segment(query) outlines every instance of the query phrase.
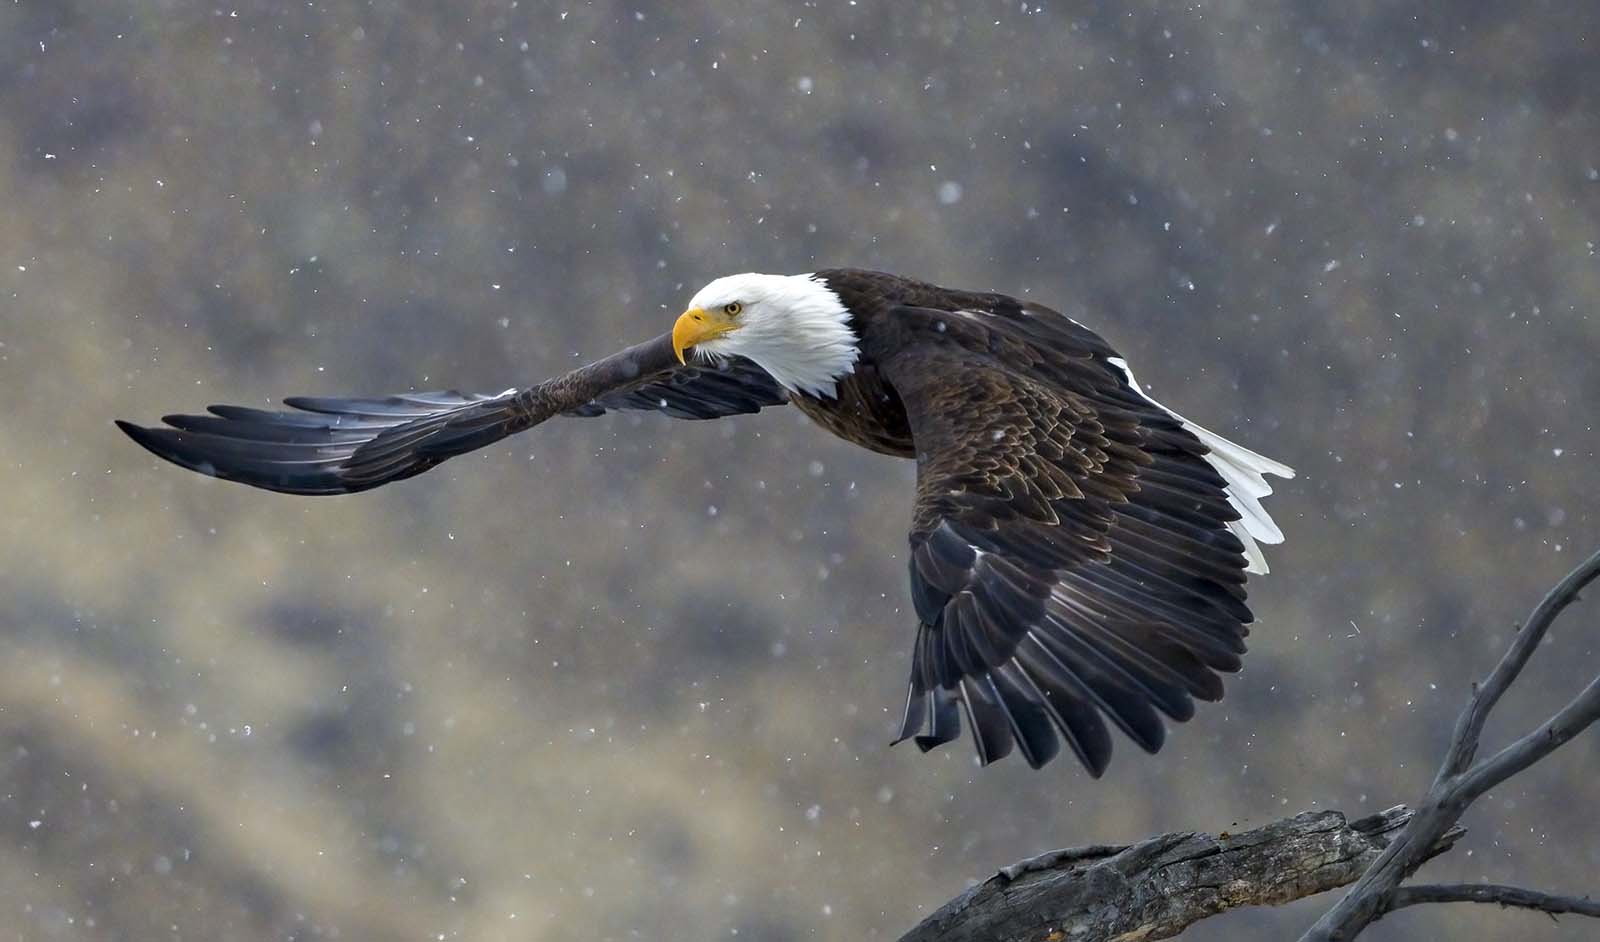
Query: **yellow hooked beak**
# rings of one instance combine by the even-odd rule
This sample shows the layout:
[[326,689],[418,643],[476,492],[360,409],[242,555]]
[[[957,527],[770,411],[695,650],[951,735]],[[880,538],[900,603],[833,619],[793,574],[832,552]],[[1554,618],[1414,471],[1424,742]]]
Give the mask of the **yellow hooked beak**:
[[709,311],[696,307],[686,311],[676,320],[672,333],[673,348],[680,363],[685,363],[684,350],[722,335],[734,329],[737,325],[734,319],[721,310]]

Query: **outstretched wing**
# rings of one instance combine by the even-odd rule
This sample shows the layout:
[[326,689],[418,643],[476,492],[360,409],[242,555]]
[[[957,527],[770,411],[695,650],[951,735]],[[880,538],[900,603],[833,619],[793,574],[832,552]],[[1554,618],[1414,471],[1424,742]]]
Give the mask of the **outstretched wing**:
[[227,405],[209,405],[207,415],[169,415],[162,418],[167,427],[143,427],[118,419],[117,426],[153,454],[200,473],[284,493],[310,495],[353,493],[419,474],[447,458],[490,443],[528,426],[518,410],[516,389],[494,396],[427,391],[379,398],[332,398],[292,397],[283,401],[295,411],[274,411]]
[[145,427],[118,420],[117,425],[134,440],[158,456],[200,473],[285,493],[311,495],[353,493],[414,476],[451,457],[487,445],[539,423],[553,413],[590,417],[614,409],[654,409],[676,417],[704,419],[749,412],[787,401],[783,391],[766,373],[747,360],[677,365],[669,336],[664,336],[535,387],[489,395],[449,392],[417,392],[379,398],[331,398],[295,397],[284,400],[292,412],[213,404],[206,415],[170,415],[163,418],[166,427]]
[[788,400],[787,392],[765,371],[745,357],[723,357],[717,361],[693,360],[687,365],[679,365],[650,381],[599,397],[566,414],[588,417],[618,410],[655,410],[674,418],[691,419],[711,419],[737,414],[754,413],[765,407],[785,404]]
[[1141,395],[1105,343],[1081,327],[1084,343],[1055,343],[1048,355],[990,316],[901,310],[911,323],[937,317],[938,336],[909,346],[882,366],[906,407],[920,463],[909,559],[912,595],[920,623],[900,740],[913,736],[924,750],[959,737],[961,711],[966,713],[980,760],[986,764],[1018,748],[1035,768],[1059,752],[1058,732],[1093,776],[1104,771],[1112,750],[1106,719],[1151,753],[1160,747],[1166,733],[1159,713],[1179,722],[1192,716],[1194,699],[1217,700],[1224,692],[1217,672],[1238,670],[1251,613],[1245,604],[1246,547],[1232,529],[1242,517],[1208,447],[1176,416]]

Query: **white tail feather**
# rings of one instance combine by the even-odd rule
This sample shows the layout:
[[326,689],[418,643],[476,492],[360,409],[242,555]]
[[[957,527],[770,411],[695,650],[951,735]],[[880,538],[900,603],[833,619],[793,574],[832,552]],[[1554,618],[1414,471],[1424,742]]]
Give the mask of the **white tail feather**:
[[1254,452],[1200,426],[1157,402],[1139,387],[1125,361],[1112,357],[1109,361],[1122,370],[1131,388],[1152,403],[1172,415],[1210,450],[1206,459],[1224,480],[1229,504],[1240,513],[1241,519],[1229,523],[1228,527],[1244,545],[1248,572],[1266,573],[1270,570],[1257,543],[1277,544],[1283,542],[1283,533],[1261,504],[1261,499],[1273,493],[1264,477],[1266,473],[1288,479],[1296,475],[1292,468]]

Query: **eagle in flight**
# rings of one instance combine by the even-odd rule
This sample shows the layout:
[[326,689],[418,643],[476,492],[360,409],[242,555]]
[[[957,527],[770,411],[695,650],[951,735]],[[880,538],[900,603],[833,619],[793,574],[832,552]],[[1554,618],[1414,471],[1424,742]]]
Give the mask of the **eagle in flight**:
[[1282,534],[1260,504],[1272,489],[1263,476],[1293,477],[1292,469],[1210,432],[1145,396],[1122,357],[1096,333],[1052,309],[1001,294],[955,290],[884,273],[843,269],[796,275],[740,274],[714,280],[696,294],[670,332],[540,384],[490,395],[419,391],[380,398],[288,398],[289,412],[213,404],[206,415],[168,415],[160,428],[117,422],[133,440],[164,459],[207,475],[289,494],[342,494],[377,488],[560,415],[597,416],[612,410],[655,410],[680,419],[713,419],[790,403],[833,434],[874,451],[918,462],[909,542],[910,595],[918,621],[899,741],[912,737],[923,751],[959,738],[963,713],[982,764],[1017,750],[1037,769],[1067,746],[1096,778],[1108,765],[1112,746],[1106,720],[1152,754],[1165,740],[1163,720],[1188,721],[1196,700],[1215,701],[1224,693],[1219,673],[1239,670],[1247,632],[1246,573],[1268,571],[1258,544],[1282,542]]

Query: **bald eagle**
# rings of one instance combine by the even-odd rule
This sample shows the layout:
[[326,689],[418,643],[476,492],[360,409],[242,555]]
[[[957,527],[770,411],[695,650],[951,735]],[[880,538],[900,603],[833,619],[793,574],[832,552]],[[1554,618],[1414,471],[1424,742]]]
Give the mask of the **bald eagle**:
[[699,291],[668,333],[538,385],[489,395],[418,391],[380,398],[288,398],[286,412],[214,404],[207,415],[166,415],[163,428],[117,423],[133,440],[164,459],[207,475],[294,495],[354,493],[397,481],[560,415],[597,416],[612,410],[655,410],[680,419],[712,419],[790,403],[830,432],[876,452],[917,461],[917,482],[909,536],[910,596],[918,621],[898,742],[912,737],[923,751],[959,738],[963,713],[983,765],[1017,750],[1037,769],[1067,745],[1095,778],[1107,768],[1112,746],[1106,720],[1151,754],[1165,741],[1163,719],[1189,720],[1196,700],[1216,701],[1224,694],[1219,673],[1239,670],[1247,632],[1246,573],[1268,571],[1259,545],[1283,540],[1260,500],[1272,492],[1263,475],[1292,478],[1293,470],[1208,431],[1146,396],[1123,359],[1097,333],[1054,310],[1001,294],[955,290],[875,271],[831,270],[799,275],[744,274],[720,278]]

